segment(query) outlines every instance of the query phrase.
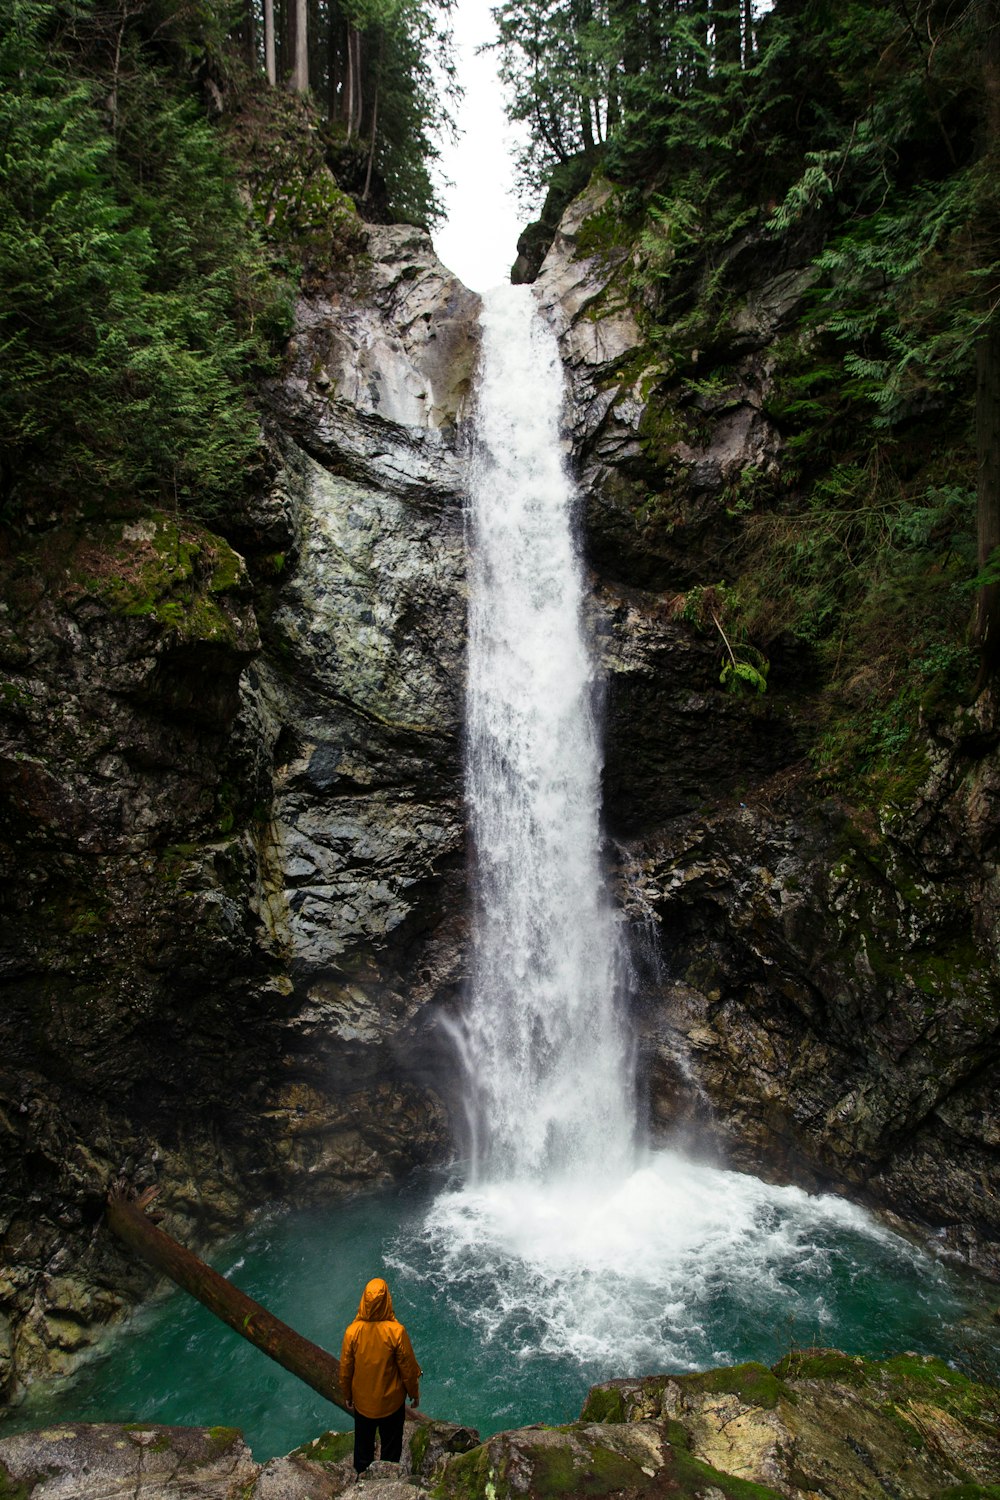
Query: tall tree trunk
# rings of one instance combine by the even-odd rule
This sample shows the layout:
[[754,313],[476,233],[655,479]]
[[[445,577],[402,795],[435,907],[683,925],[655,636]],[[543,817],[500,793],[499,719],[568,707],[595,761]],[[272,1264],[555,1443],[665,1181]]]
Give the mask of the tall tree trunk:
[[380,31],[378,61],[374,88],[366,178],[361,201],[368,201],[370,193],[376,144],[376,137],[378,118],[379,96],[384,55],[384,31]]
[[267,80],[272,87],[276,85],[277,77],[275,39],[274,0],[263,0],[264,37],[265,55],[265,69]]
[[591,101],[585,97],[581,97],[579,101],[579,118],[584,150],[592,151],[595,143],[591,107]]
[[607,84],[606,131],[606,136],[609,137],[617,126],[621,117],[621,107],[618,92],[618,80],[617,71],[613,65],[609,70]]
[[351,133],[360,135],[362,129],[364,102],[364,98],[362,82],[362,39],[361,30],[352,27],[353,51],[353,72],[354,76],[353,93],[353,116]]
[[327,46],[327,112],[329,120],[333,122],[338,118],[343,80],[343,69],[342,50],[340,44],[343,30],[339,9],[334,0],[329,0],[327,11],[328,21]]
[[242,11],[239,21],[234,30],[235,37],[239,43],[244,59],[251,70],[256,71],[258,66],[257,51],[257,33],[254,0],[243,0]]
[[277,80],[283,83],[288,80],[292,67],[294,55],[294,8],[295,0],[278,0],[277,53]]
[[308,40],[308,73],[310,90],[319,98],[322,94],[324,82],[324,66],[325,54],[321,44],[320,7],[319,0],[308,0],[308,20],[307,24]]
[[354,30],[349,22],[347,26],[345,63],[346,71],[346,84],[344,94],[344,117],[347,139],[351,139],[353,133],[355,88],[355,73],[353,40]]
[[291,85],[294,90],[303,94],[309,91],[308,12],[308,0],[294,0],[294,61],[291,80]]
[[281,54],[279,60],[279,81],[289,88],[293,88],[296,54],[296,11],[298,0],[282,0],[282,13]]

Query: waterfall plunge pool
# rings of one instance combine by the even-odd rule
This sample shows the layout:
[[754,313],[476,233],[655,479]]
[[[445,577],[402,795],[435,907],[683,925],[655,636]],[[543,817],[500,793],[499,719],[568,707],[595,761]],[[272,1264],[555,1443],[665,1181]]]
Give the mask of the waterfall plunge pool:
[[[615,1185],[578,1181],[494,1184],[477,1189],[430,1178],[326,1207],[265,1217],[214,1259],[218,1269],[302,1333],[335,1353],[368,1277],[384,1273],[424,1369],[421,1404],[431,1414],[477,1427],[483,1435],[532,1422],[562,1423],[576,1418],[590,1384],[616,1376],[688,1371],[755,1359],[771,1364],[791,1348],[821,1344],[872,1355],[915,1349],[971,1366],[973,1375],[997,1368],[997,1330],[985,1318],[990,1288],[941,1264],[842,1199],[776,1186],[660,1151]],[[0,1435],[58,1421],[121,1421],[240,1426],[258,1461],[288,1451],[331,1427],[346,1431],[350,1421],[180,1292],[139,1313],[72,1377],[35,1390],[0,1423]]]

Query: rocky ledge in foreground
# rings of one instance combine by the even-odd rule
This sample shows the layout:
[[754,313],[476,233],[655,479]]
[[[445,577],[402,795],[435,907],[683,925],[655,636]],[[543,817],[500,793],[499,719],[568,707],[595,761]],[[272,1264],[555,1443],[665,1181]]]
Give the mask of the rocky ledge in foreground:
[[[754,1363],[692,1375],[619,1380],[592,1388],[579,1421],[562,1427],[535,1426],[498,1434],[466,1453],[451,1453],[463,1432],[442,1424],[410,1431],[402,1466],[374,1464],[359,1492],[369,1500],[412,1500],[421,1493],[442,1500],[506,1500],[510,1497],[690,1497],[694,1500],[866,1500],[873,1496],[912,1500],[996,1500],[1000,1495],[1000,1391],[973,1383],[937,1359],[910,1354],[876,1362],[823,1349],[793,1352],[770,1369]],[[0,1440],[0,1495],[25,1500],[90,1500],[127,1494],[138,1500],[326,1500],[354,1487],[350,1435],[329,1433],[288,1456],[257,1465],[236,1429],[72,1424]]]

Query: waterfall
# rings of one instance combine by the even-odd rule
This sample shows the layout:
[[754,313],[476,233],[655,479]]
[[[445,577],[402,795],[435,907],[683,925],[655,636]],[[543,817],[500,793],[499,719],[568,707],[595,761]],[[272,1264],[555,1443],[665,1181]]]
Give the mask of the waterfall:
[[[586,640],[583,576],[573,525],[576,497],[561,456],[562,371],[555,339],[536,313],[531,290],[501,288],[486,297],[468,502],[469,635],[466,768],[474,906],[471,970],[461,1016],[455,1024],[469,1123],[469,1169],[443,1183],[416,1229],[400,1234],[385,1263],[430,1308],[430,1346],[440,1351],[442,1319],[463,1329],[441,1371],[448,1391],[476,1389],[491,1428],[510,1426],[522,1400],[536,1420],[570,1421],[590,1381],[653,1370],[696,1368],[782,1353],[793,1325],[814,1343],[856,1296],[857,1281],[876,1285],[890,1259],[908,1276],[914,1252],[841,1199],[819,1198],[634,1142],[635,1105],[630,1042],[622,1017],[628,971],[620,930],[601,882],[600,747],[595,670]],[[473,1348],[482,1350],[464,1383],[451,1363]],[[877,1294],[878,1338],[883,1338],[889,1299]]]
[[563,463],[559,422],[563,393],[556,341],[537,315],[530,288],[503,288],[486,296],[468,503],[469,639],[466,767],[474,905],[471,971],[461,1017],[455,1024],[469,1124],[469,1169],[441,1186],[416,1232],[399,1236],[386,1264],[434,1306],[434,1340],[442,1308],[487,1352],[469,1380],[491,1405],[493,1426],[507,1425],[529,1378],[558,1421],[570,1420],[580,1401],[549,1391],[557,1372],[581,1385],[616,1374],[727,1363],[765,1347],[782,1352],[766,1332],[797,1324],[813,1339],[831,1321],[830,1300],[863,1262],[841,1248],[856,1235],[872,1245],[875,1266],[887,1233],[842,1199],[818,1198],[633,1142],[635,1107],[629,1040],[622,1016],[627,968],[617,922],[602,885],[599,829],[600,737],[595,708],[595,670],[586,642],[582,567],[573,532],[574,490]]
[[574,532],[575,493],[563,461],[559,423],[563,400],[562,369],[555,337],[540,319],[529,287],[500,287],[486,296],[482,321],[483,342],[468,500],[469,623],[466,775],[474,869],[475,909],[471,984],[458,1034],[465,1072],[472,1180],[535,1179],[584,1173],[619,1174],[630,1165],[634,1110],[628,1040],[619,1013],[624,968],[619,933],[601,879],[599,832],[601,752],[593,666],[584,630],[582,569]]

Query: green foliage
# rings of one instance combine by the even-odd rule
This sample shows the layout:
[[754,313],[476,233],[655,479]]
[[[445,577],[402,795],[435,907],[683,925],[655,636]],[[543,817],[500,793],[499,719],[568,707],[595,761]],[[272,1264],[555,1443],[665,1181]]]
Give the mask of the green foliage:
[[191,99],[160,66],[139,29],[122,22],[113,76],[106,75],[104,48],[81,53],[80,41],[106,21],[93,0],[81,0],[67,29],[53,0],[11,0],[8,25],[0,38],[0,341],[0,504],[7,516],[48,504],[166,501],[208,516],[220,516],[258,456],[258,423],[250,401],[252,376],[268,364],[267,339],[276,322],[277,289],[264,273],[219,142]]
[[441,221],[442,207],[432,174],[433,165],[440,155],[436,140],[453,129],[450,105],[459,92],[451,56],[451,37],[447,22],[448,0],[378,0],[378,89],[380,126],[376,141],[375,165],[385,184],[389,213],[396,220],[431,226]]
[[818,770],[833,778],[884,771],[892,762],[906,763],[918,722],[961,700],[971,688],[976,660],[965,639],[975,580],[974,494],[963,486],[922,484],[923,470],[907,482],[885,464],[885,453],[875,449],[868,465],[844,464],[829,468],[798,505],[763,512],[745,518],[744,559],[734,591],[733,614],[743,630],[758,641],[790,636],[811,647],[818,682],[828,684],[813,757]]
[[733,592],[722,582],[715,584],[695,586],[682,596],[679,611],[681,619],[703,632],[710,630],[718,615],[723,617],[734,601]]
[[792,179],[769,222],[772,233],[788,233],[822,217],[831,229],[815,264],[823,274],[814,299],[811,323],[846,376],[840,394],[856,407],[869,407],[862,417],[875,432],[897,429],[967,397],[973,351],[995,298],[1000,268],[996,231],[1000,216],[1000,191],[995,156],[997,145],[983,131],[983,60],[991,19],[986,7],[976,1],[960,7],[922,0],[912,15],[903,3],[869,8],[843,2],[828,6],[821,27],[835,65],[828,109],[818,122],[798,176]]
[[733,694],[739,696],[745,693],[762,694],[767,691],[767,664],[759,668],[749,661],[733,660],[724,661],[719,678],[720,684]]
[[591,156],[606,138],[609,122],[606,81],[613,63],[614,44],[609,32],[609,7],[590,0],[505,0],[493,10],[498,26],[499,75],[508,89],[510,119],[529,125],[527,144],[518,148],[517,161],[520,185],[531,196],[560,167],[583,155]]
[[766,656],[749,641],[740,617],[740,600],[736,592],[721,582],[713,585],[696,586],[678,600],[678,612],[681,619],[702,634],[714,629],[720,640],[723,654],[719,674],[720,685],[735,696],[760,695],[766,692],[770,664]]

